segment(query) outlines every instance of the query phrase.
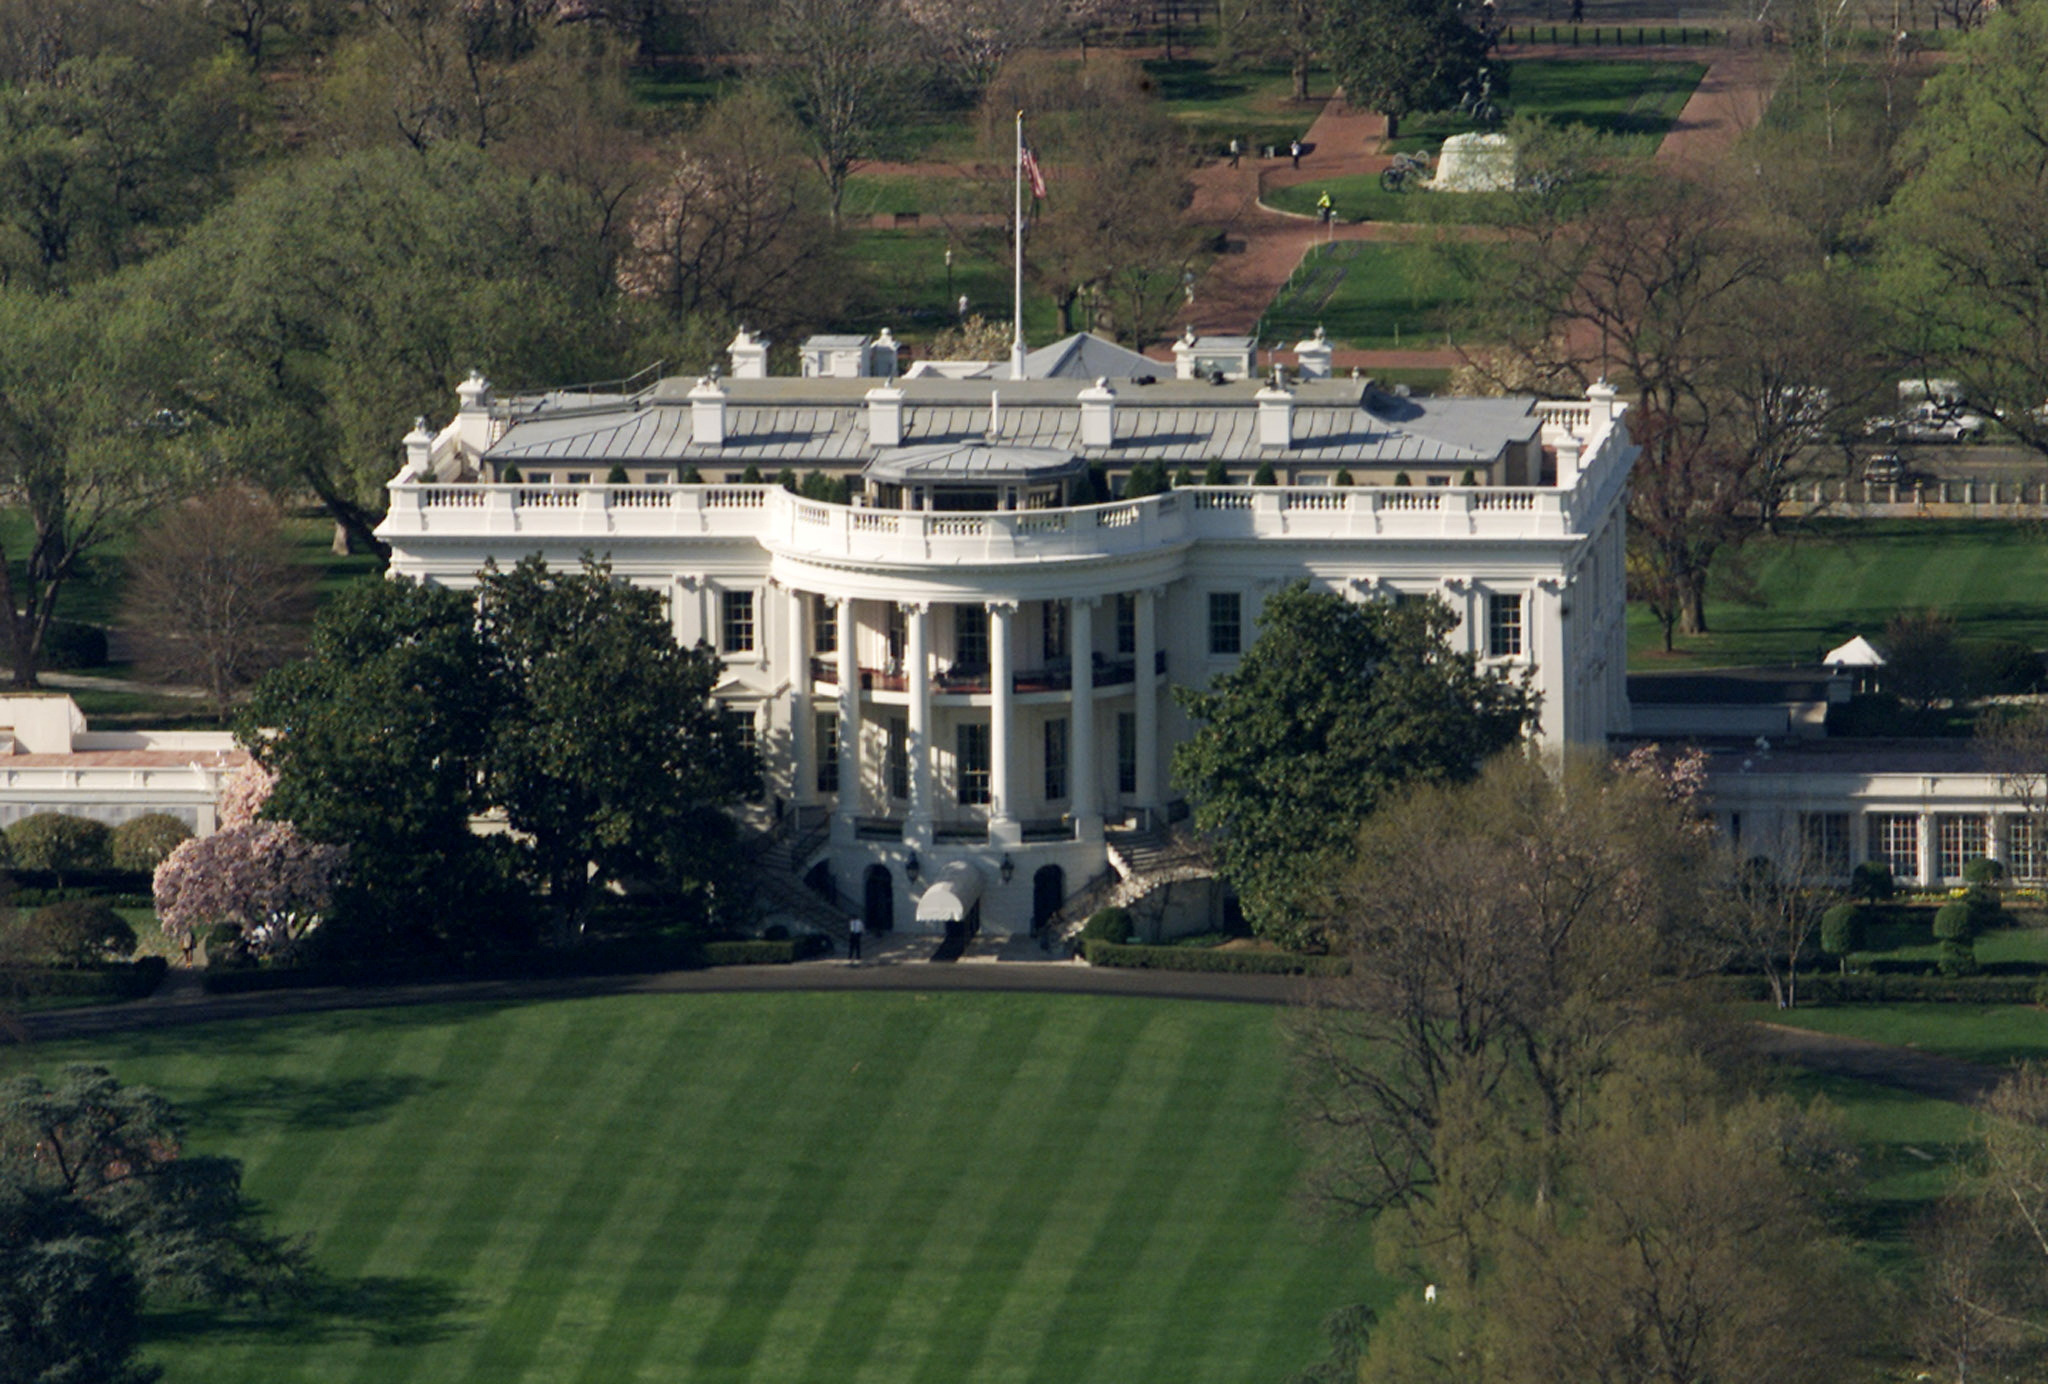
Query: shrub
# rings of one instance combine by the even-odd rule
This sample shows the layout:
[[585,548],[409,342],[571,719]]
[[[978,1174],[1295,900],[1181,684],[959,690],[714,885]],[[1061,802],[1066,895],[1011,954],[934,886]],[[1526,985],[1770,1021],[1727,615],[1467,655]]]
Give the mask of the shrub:
[[1349,958],[1269,951],[1167,946],[1121,945],[1096,938],[1084,941],[1084,957],[1093,966],[1231,974],[1298,975],[1335,976],[1349,973]]
[[1184,488],[1195,484],[1191,469],[1184,463],[1174,472],[1171,485],[1175,488]]
[[1994,695],[2030,694],[2040,690],[2043,669],[2041,656],[2021,640],[1997,639],[1972,643],[1966,646],[1966,653],[1973,666],[1971,681],[1981,693]]
[[700,471],[696,466],[692,465],[684,468],[679,480],[680,484],[703,484],[703,479]]
[[1942,906],[1935,914],[1932,925],[1933,936],[1945,942],[1966,943],[1976,935],[1976,916],[1970,905],[1963,900],[1955,900]]
[[501,473],[501,483],[508,484],[517,484],[523,482],[523,475],[515,463],[505,467]]
[[799,483],[796,473],[792,468],[784,467],[777,474],[775,483],[783,490],[790,493],[797,493],[799,489]]
[[1413,484],[1409,474],[1404,470],[1396,473],[1393,484],[1398,487],[1409,487]]
[[1126,943],[1129,939],[1132,928],[1130,916],[1125,909],[1118,907],[1110,907],[1099,910],[1088,918],[1082,930],[1083,941],[1104,941],[1114,945]]
[[1340,468],[1333,478],[1333,485],[1347,487],[1355,485],[1354,475],[1346,468]]
[[1843,958],[1861,947],[1865,929],[1866,916],[1863,908],[1853,903],[1843,903],[1830,908],[1821,917],[1821,947],[1824,953],[1832,957]]
[[1944,977],[1965,977],[1978,975],[1980,967],[1975,955],[1973,942],[1966,938],[1941,941],[1938,968]]
[[1252,479],[1252,486],[1274,486],[1278,484],[1276,470],[1270,462],[1261,462]]
[[623,466],[614,464],[608,471],[605,482],[608,485],[624,485],[629,483],[628,474]]
[[111,831],[105,824],[86,818],[51,812],[32,815],[6,829],[10,857],[15,865],[26,870],[48,870],[57,876],[60,888],[67,872],[107,869],[111,863]]
[[758,465],[750,463],[742,472],[741,483],[752,485],[762,483],[762,474]]
[[177,817],[164,813],[149,813],[123,822],[114,828],[111,840],[112,863],[115,869],[149,874],[180,844],[192,836],[190,829]]
[[1468,487],[1477,486],[1478,482],[1475,469],[1468,468],[1463,472],[1459,482],[1459,486]]
[[105,667],[108,660],[108,640],[105,630],[98,626],[80,622],[59,620],[51,622],[45,633],[42,651],[42,666],[48,669],[62,671]]
[[99,964],[82,967],[50,968],[17,968],[10,971],[8,979],[15,993],[23,997],[80,999],[90,1001],[119,1001],[143,998],[157,990],[169,966],[163,957],[147,956],[130,963]]
[[1203,486],[1223,486],[1228,484],[1228,474],[1224,463],[1219,459],[1212,459],[1205,468],[1202,480]]
[[1897,890],[1889,866],[1879,861],[1866,861],[1856,866],[1851,876],[1848,892],[1853,899],[1869,902],[1881,902],[1891,899]]
[[1964,867],[1962,877],[1967,886],[1997,885],[2004,877],[2005,870],[2002,862],[1986,857],[1980,857],[1968,861]]
[[35,911],[25,926],[32,946],[60,964],[78,966],[126,959],[134,953],[138,939],[133,927],[108,904],[90,899],[51,904]]

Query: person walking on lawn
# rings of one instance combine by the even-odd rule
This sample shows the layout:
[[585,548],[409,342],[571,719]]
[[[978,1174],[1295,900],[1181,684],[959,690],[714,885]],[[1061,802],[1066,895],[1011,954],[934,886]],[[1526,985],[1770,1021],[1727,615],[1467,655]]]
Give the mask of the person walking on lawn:
[[858,917],[854,917],[849,920],[848,931],[848,954],[849,964],[857,964],[861,958],[864,929],[864,921]]

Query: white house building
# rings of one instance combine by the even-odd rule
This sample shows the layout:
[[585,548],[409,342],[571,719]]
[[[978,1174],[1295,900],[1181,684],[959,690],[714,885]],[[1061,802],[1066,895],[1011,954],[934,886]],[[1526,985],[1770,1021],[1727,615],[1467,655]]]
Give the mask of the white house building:
[[[1003,379],[896,376],[895,344],[834,337],[806,346],[806,377],[769,377],[765,342],[742,332],[728,377],[666,379],[634,395],[557,393],[501,399],[473,375],[448,426],[411,433],[381,528],[396,574],[467,586],[487,558],[608,556],[618,577],[665,594],[678,641],[709,643],[727,663],[718,695],[751,728],[768,769],[764,791],[796,825],[798,869],[876,925],[932,928],[977,906],[988,927],[1022,932],[1114,865],[1117,834],[1163,824],[1184,810],[1167,774],[1170,750],[1190,730],[1170,688],[1205,684],[1251,644],[1263,600],[1297,580],[1359,600],[1440,598],[1462,617],[1455,641],[1487,664],[1532,670],[1547,742],[1596,745],[1625,726],[1623,492],[1634,454],[1613,392],[1597,386],[1585,401],[1406,398],[1353,378],[1267,382],[1196,370],[1197,343],[1183,342],[1188,378]],[[1119,499],[1132,468],[1143,463],[1182,473],[1169,493]],[[773,482],[781,472],[845,482],[852,503],[805,498]],[[1064,364],[1106,352],[1064,343],[1037,355]],[[1198,484],[1217,465],[1229,483]],[[1277,483],[1249,484],[1264,465]]]

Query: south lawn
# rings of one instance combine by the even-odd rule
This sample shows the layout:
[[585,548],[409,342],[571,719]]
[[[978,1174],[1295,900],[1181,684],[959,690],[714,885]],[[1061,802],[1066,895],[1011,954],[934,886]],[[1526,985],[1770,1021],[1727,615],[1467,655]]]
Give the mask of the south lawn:
[[1285,1067],[1276,1011],[1260,1006],[1060,997],[869,993],[638,997],[344,1014],[163,1030],[5,1056],[8,1071],[85,1056],[168,1095],[193,1116],[193,1147],[238,1156],[275,1229],[307,1236],[328,1285],[280,1324],[188,1313],[153,1318],[146,1350],[173,1384],[310,1381],[795,1381],[952,1384],[959,1380],[1122,1384],[1284,1380],[1318,1356],[1323,1318],[1340,1305],[1385,1299],[1360,1238],[1317,1234],[1290,1203],[1298,1157],[1284,1121]]

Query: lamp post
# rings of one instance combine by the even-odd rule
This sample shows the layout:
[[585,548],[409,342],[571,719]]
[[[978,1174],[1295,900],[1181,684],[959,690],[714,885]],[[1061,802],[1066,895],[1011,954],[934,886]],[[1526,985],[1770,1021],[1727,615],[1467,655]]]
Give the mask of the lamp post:
[[953,276],[954,254],[952,247],[949,242],[944,251],[944,261],[946,273],[946,298],[949,303],[954,299],[954,283]]

